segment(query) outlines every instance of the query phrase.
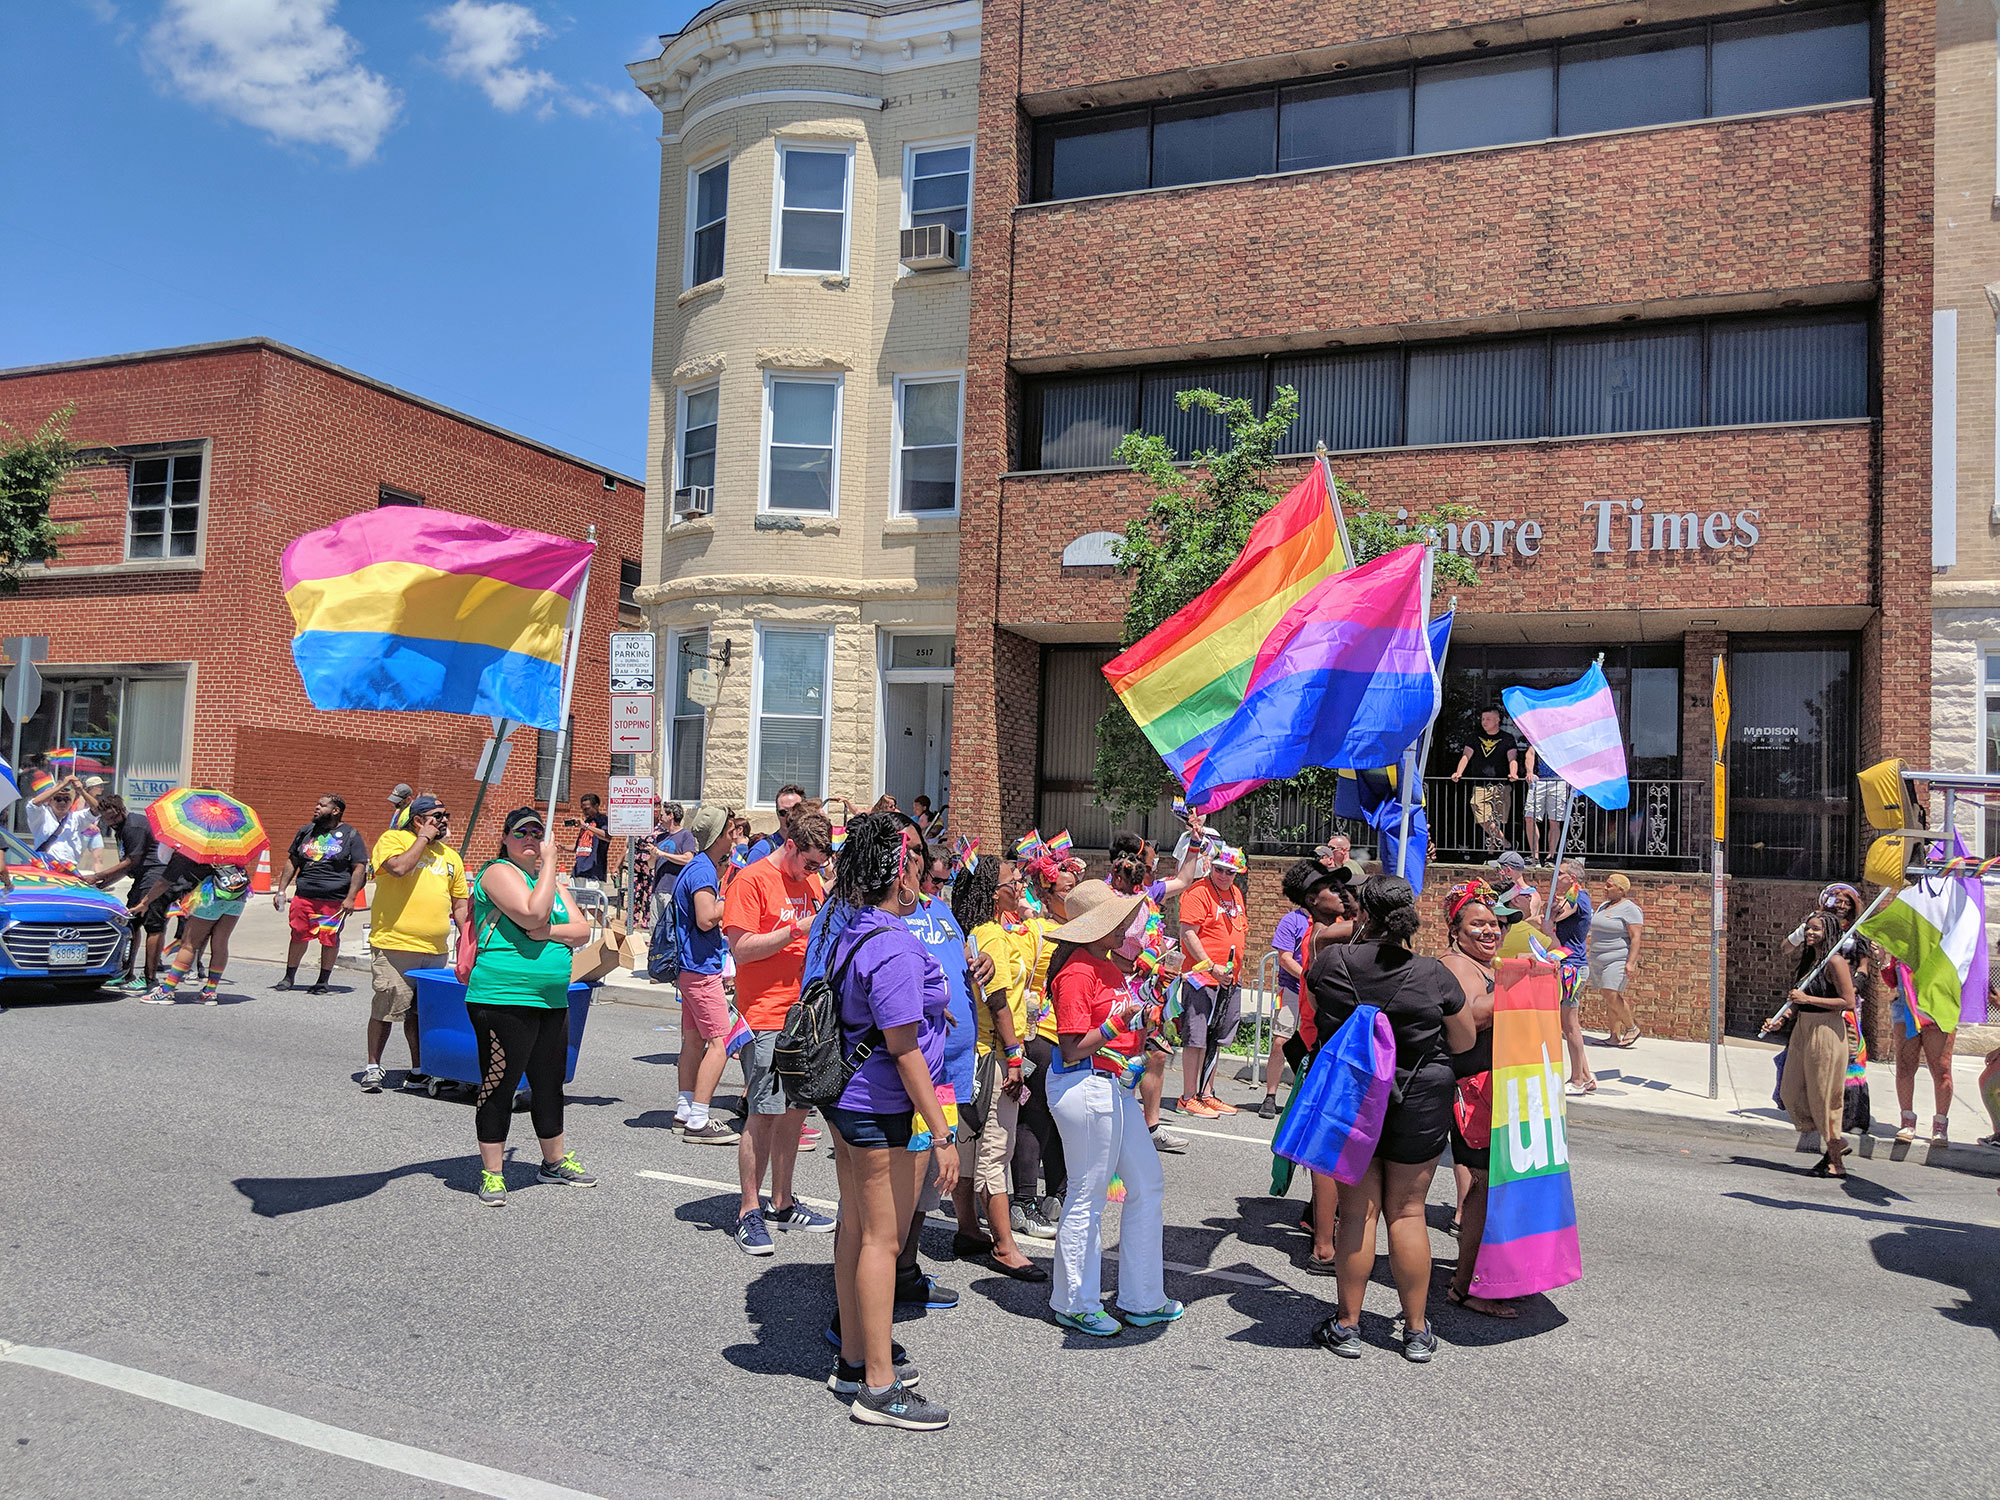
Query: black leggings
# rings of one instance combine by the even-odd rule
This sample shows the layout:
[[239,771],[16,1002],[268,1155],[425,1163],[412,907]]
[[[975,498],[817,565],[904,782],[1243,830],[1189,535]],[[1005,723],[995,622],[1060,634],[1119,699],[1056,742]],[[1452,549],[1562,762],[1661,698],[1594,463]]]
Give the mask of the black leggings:
[[1055,1044],[1038,1034],[1027,1041],[1024,1050],[1036,1069],[1029,1085],[1028,1097],[1021,1107],[1012,1168],[1015,1196],[1025,1201],[1035,1198],[1037,1180],[1045,1174],[1047,1195],[1066,1198],[1067,1174],[1062,1138],[1048,1104],[1046,1085],[1052,1075],[1051,1065],[1058,1055]]
[[466,1007],[486,1064],[476,1100],[476,1135],[481,1144],[500,1144],[508,1138],[514,1095],[524,1074],[531,1090],[531,1114],[537,1138],[550,1139],[563,1134],[563,1089],[567,1050],[568,1010],[535,1006],[470,1004]]

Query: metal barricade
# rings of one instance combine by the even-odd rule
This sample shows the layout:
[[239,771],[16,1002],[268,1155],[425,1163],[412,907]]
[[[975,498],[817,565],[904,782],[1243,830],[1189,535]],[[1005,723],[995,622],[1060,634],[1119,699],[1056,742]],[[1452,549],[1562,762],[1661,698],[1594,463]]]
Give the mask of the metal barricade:
[[1254,991],[1245,997],[1244,1010],[1251,1022],[1250,1043],[1249,1083],[1264,1084],[1266,1076],[1280,994],[1276,984],[1278,951],[1269,948],[1258,964]]

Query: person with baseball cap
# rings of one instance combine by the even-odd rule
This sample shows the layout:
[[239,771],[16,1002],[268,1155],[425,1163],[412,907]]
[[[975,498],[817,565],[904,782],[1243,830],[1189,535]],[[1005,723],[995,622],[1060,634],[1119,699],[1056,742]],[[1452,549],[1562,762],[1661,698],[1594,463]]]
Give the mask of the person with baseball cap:
[[[724,906],[719,869],[727,864],[732,838],[733,811],[719,804],[705,803],[697,808],[684,829],[696,851],[673,879],[670,890],[680,961],[678,982],[682,1020],[675,1130],[690,1144],[735,1144],[740,1134],[712,1117],[709,1106],[728,1059],[726,1044],[732,1023],[723,971],[728,949],[722,928]],[[678,823],[678,805],[670,804]]]
[[389,827],[394,831],[409,827],[412,815],[410,807],[414,794],[410,785],[406,783],[397,783],[386,798],[392,810]]
[[364,1092],[380,1093],[385,1075],[380,1062],[395,1022],[402,1021],[411,1061],[401,1087],[412,1092],[430,1083],[421,1066],[418,1020],[409,970],[445,966],[454,920],[462,934],[471,928],[471,899],[461,856],[447,844],[451,814],[437,797],[426,795],[410,801],[406,825],[388,829],[378,839],[369,858],[376,869],[376,893],[370,930],[372,999],[367,1031],[367,1060],[360,1080]]
[[1183,1114],[1206,1118],[1238,1114],[1238,1110],[1213,1095],[1213,1075],[1221,1052],[1235,1037],[1241,1014],[1239,975],[1247,954],[1247,912],[1237,881],[1246,864],[1242,850],[1224,844],[1212,850],[1206,877],[1189,889],[1180,902],[1181,942],[1187,965],[1182,981],[1184,1043],[1182,1061],[1182,1089],[1178,1107]]

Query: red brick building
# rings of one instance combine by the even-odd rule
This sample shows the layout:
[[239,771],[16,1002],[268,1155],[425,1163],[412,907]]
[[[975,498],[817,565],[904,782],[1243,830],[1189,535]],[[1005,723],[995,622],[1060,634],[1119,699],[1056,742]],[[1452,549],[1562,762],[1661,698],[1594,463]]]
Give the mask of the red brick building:
[[[398,781],[446,796],[464,826],[487,722],[442,714],[320,712],[309,704],[289,652],[294,626],[279,585],[280,554],[291,538],[376,505],[432,505],[580,538],[595,524],[599,541],[580,652],[571,771],[576,791],[601,790],[609,770],[607,640],[635,577],[644,498],[640,483],[265,338],[244,340],[0,371],[0,420],[29,432],[60,407],[74,406],[69,435],[99,461],[78,473],[54,513],[77,527],[56,564],[31,570],[19,596],[0,600],[0,636],[48,636],[41,708],[23,725],[22,752],[69,744],[137,807],[169,787],[190,782],[228,788],[257,808],[280,847],[327,790],[346,797],[349,820],[370,835],[387,825],[386,791]],[[495,813],[524,802],[553,768],[553,737],[522,730],[481,823],[493,834]]]
[[[1669,1034],[1706,1034],[1711,660],[1727,657],[1735,706],[1729,818],[1731,1026],[1765,1013],[1790,973],[1777,944],[1818,882],[1859,874],[1853,772],[1879,756],[1928,754],[1933,6],[1726,0],[1578,5],[1551,0],[1257,0],[1164,7],[1145,0],[987,0],[976,167],[953,794],[956,826],[991,837],[1036,825],[1102,845],[1116,824],[1091,802],[1092,725],[1107,701],[1098,669],[1119,643],[1125,588],[1103,545],[1144,503],[1140,484],[1110,456],[1121,433],[1158,431],[1183,455],[1222,437],[1212,418],[1174,409],[1174,392],[1200,385],[1267,404],[1281,386],[1299,392],[1286,482],[1324,442],[1336,471],[1384,509],[1463,504],[1477,512],[1445,537],[1480,573],[1460,600],[1427,802],[1443,858],[1484,858],[1463,787],[1446,782],[1478,707],[1505,685],[1569,681],[1600,651],[1629,737],[1634,814],[1585,817],[1579,838],[1594,871],[1630,869],[1651,916],[1640,1015]],[[1326,829],[1328,810],[1298,806],[1238,832],[1256,851],[1285,855]],[[1258,874],[1252,889],[1275,918],[1275,874]],[[1507,836],[1526,847],[1518,795]]]

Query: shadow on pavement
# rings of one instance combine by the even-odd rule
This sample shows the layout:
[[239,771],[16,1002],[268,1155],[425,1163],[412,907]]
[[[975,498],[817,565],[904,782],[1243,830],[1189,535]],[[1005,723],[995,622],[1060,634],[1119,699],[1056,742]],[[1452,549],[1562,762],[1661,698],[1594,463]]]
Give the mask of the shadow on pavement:
[[[824,1381],[833,1364],[834,1351],[823,1336],[833,1310],[832,1268],[824,1263],[779,1262],[750,1282],[745,1291],[745,1315],[755,1330],[755,1341],[726,1345],[721,1354],[731,1364],[749,1373]],[[677,1216],[686,1218],[685,1207]]]
[[[429,1176],[460,1192],[473,1193],[477,1180],[477,1157],[466,1153],[452,1156],[375,1172],[299,1178],[237,1178],[233,1184],[249,1200],[254,1213],[265,1218],[353,1202],[370,1196],[390,1183],[406,1177]],[[534,1178],[534,1166],[509,1162],[502,1168],[511,1188]]]
[[[1839,1187],[1847,1197],[1878,1205],[1910,1201],[1907,1197],[1869,1178],[1856,1175],[1851,1159],[1847,1166],[1849,1175],[1844,1179],[1816,1178],[1810,1169],[1810,1163],[1798,1164],[1732,1154],[1728,1160],[1731,1165],[1754,1168],[1810,1181],[1824,1181]],[[1749,1201],[1761,1201],[1748,1194],[1734,1193],[1725,1196],[1743,1198]]]

